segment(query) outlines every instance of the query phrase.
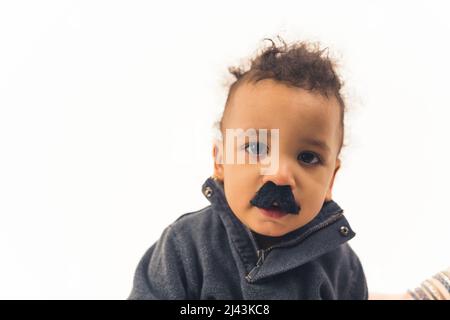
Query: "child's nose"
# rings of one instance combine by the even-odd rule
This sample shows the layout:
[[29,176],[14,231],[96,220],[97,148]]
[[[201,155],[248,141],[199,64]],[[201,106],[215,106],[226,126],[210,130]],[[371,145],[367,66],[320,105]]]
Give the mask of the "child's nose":
[[284,185],[289,185],[293,191],[296,187],[296,184],[293,171],[292,164],[288,161],[281,161],[280,159],[279,165],[277,170],[274,174],[264,175],[263,174],[262,181],[263,179],[263,184],[269,181],[271,181],[277,185],[281,186]]

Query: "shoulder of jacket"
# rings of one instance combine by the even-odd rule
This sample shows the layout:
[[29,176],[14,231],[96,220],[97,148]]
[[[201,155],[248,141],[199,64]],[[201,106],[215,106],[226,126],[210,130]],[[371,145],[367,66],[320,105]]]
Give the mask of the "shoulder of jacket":
[[171,225],[171,226],[189,222],[192,220],[199,220],[206,218],[207,213],[211,210],[211,205],[209,205],[197,211],[190,212],[183,214],[176,219]]
[[169,225],[169,229],[170,228],[177,232],[181,232],[186,231],[190,228],[195,228],[199,226],[209,222],[212,218],[213,220],[212,209],[210,205],[199,210],[183,214],[180,216]]
[[193,244],[197,240],[200,233],[199,231],[200,226],[205,225],[204,219],[205,220],[207,216],[210,216],[209,212],[210,208],[208,206],[196,211],[183,214],[171,223],[165,227],[160,237],[155,244],[157,252],[161,251],[162,252],[169,247],[175,247],[175,250],[181,250]]
[[[358,258],[354,251],[348,243],[344,243],[333,250],[326,253],[318,258],[321,263],[328,267],[332,267],[333,270],[336,271],[343,269],[344,270],[348,270],[351,272],[359,267],[358,262]],[[338,268],[335,267],[338,266]]]
[[186,237],[199,240],[203,236],[207,233],[217,231],[218,226],[221,224],[219,216],[213,212],[211,205],[210,205],[198,210],[193,212],[189,212],[182,215],[178,217],[175,221],[171,223],[168,227],[180,240],[186,239]]

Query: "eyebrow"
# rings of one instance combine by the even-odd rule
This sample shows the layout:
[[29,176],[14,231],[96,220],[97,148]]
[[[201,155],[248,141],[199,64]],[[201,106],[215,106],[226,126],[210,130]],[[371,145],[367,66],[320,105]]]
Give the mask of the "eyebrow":
[[302,141],[307,144],[315,146],[322,149],[323,150],[327,152],[331,152],[331,150],[330,148],[324,141],[312,138],[305,138],[300,141]]

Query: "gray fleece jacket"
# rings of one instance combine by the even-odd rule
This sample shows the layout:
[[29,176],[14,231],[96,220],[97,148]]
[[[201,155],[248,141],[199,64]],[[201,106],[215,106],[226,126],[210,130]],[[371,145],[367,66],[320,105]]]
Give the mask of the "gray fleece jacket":
[[226,200],[222,184],[209,177],[202,186],[203,193],[211,204],[200,210],[182,215],[164,230],[159,240],[148,249],[137,266],[132,289],[128,299],[264,299],[368,299],[368,292],[365,275],[358,257],[347,243],[355,234],[343,214],[343,210],[332,200],[325,202],[320,212],[314,219],[304,226],[283,236],[282,241],[267,248],[260,248],[253,234],[232,212]]

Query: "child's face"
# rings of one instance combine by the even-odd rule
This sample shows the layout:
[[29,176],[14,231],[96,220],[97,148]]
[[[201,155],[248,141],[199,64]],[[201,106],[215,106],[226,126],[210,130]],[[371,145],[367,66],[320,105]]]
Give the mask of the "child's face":
[[[239,220],[255,232],[270,236],[281,236],[306,224],[318,214],[325,200],[330,200],[334,177],[340,165],[338,155],[340,139],[340,108],[337,100],[333,95],[328,99],[317,93],[312,93],[306,90],[287,86],[271,79],[265,79],[255,84],[243,83],[236,91],[228,106],[222,122],[224,133],[226,129],[269,129],[279,129],[279,147],[278,170],[268,175],[262,175],[260,169],[262,165],[259,161],[250,164],[249,157],[254,157],[258,150],[255,146],[246,148],[235,144],[238,139],[234,140],[234,154],[245,152],[245,163],[215,163],[214,172],[224,183],[225,196],[230,207]],[[262,214],[260,209],[250,204],[257,191],[269,180],[278,185],[289,185],[297,203],[301,208],[300,215],[288,214],[280,218],[272,218]],[[312,139],[321,141],[328,147],[322,148],[307,141]],[[271,139],[267,138],[269,157]],[[226,157],[226,147],[222,156]],[[226,134],[223,141],[226,145]],[[245,143],[250,142],[247,136]]]

